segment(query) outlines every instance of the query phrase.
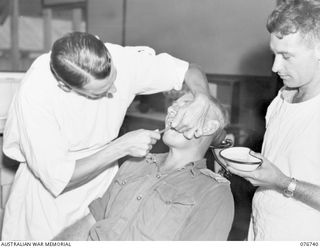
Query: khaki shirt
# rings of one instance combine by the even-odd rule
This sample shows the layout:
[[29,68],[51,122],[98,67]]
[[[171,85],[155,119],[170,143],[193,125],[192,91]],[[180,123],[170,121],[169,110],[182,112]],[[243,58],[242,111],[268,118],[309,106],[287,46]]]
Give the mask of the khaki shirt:
[[100,198],[91,203],[90,209],[97,222],[90,231],[89,239],[94,240],[226,240],[230,231],[234,214],[234,204],[229,182],[206,168],[205,160],[198,161],[187,165],[181,169],[169,172],[161,171],[161,164],[166,155],[152,155],[151,159],[137,159],[123,164],[106,193]]

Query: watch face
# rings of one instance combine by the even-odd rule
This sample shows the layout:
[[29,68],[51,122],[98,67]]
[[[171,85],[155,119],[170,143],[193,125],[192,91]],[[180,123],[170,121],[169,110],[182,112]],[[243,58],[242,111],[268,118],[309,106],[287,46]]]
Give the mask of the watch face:
[[284,196],[289,197],[289,198],[293,197],[293,191],[288,191],[290,190],[286,189],[283,191]]
[[284,188],[283,194],[287,197],[293,197],[294,192],[296,188],[297,182],[298,181],[294,178],[292,178],[287,188],[285,190]]

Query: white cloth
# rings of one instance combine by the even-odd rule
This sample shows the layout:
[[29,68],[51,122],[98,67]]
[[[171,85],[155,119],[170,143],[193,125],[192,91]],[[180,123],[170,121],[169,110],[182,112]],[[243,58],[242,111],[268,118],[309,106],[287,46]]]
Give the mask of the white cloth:
[[91,100],[71,92],[67,93],[57,87],[57,83],[51,73],[49,66],[50,54],[45,54],[39,57],[33,64],[22,81],[20,89],[15,96],[9,112],[4,134],[4,153],[8,156],[17,160],[21,163],[16,175],[9,199],[5,209],[4,223],[2,236],[3,240],[47,240],[52,238],[65,227],[71,224],[89,212],[87,207],[90,202],[103,194],[106,190],[118,168],[117,164],[105,171],[88,183],[76,189],[60,195],[72,176],[76,160],[90,155],[100,150],[109,142],[117,137],[127,109],[136,94],[149,94],[173,89],[180,90],[188,67],[188,63],[166,54],[155,55],[154,51],[147,47],[124,47],[107,43],[106,45],[117,69],[117,77],[115,84],[117,91],[112,99],[104,98],[97,100]]
[[[282,90],[269,106],[266,117],[266,122],[267,128],[264,139],[262,151],[263,155],[276,165],[288,176],[314,184],[319,185],[320,181],[320,95],[301,103],[290,103],[285,95],[286,91]],[[320,240],[320,212],[295,199],[286,197],[280,192],[268,189],[259,188],[254,196],[253,203],[253,210],[248,240],[271,240],[275,241],[282,240]]]

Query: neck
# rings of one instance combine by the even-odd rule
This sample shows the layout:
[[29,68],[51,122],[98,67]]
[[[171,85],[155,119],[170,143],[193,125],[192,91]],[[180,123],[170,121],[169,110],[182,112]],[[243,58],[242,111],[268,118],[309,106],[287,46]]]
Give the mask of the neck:
[[161,170],[176,170],[182,168],[189,163],[197,161],[203,158],[204,156],[203,152],[199,151],[194,151],[184,150],[186,149],[181,150],[174,148],[170,148],[168,155],[165,160],[161,166]]
[[304,90],[300,88],[300,90],[299,88],[295,94],[292,99],[292,103],[298,103],[306,101],[311,99],[315,97],[320,94],[320,89],[319,89],[312,91]]
[[313,81],[297,89],[297,91],[294,95],[292,99],[292,102],[295,103],[303,102],[311,99],[315,97],[320,94],[320,78],[315,78]]

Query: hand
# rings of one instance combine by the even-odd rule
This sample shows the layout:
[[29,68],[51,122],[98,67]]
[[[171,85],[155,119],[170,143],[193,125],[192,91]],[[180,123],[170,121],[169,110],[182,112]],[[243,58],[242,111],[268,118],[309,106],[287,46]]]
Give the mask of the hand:
[[214,104],[209,98],[209,97],[203,94],[199,94],[193,98],[192,94],[186,94],[177,100],[175,104],[179,105],[178,111],[171,124],[172,128],[176,129],[178,132],[183,133],[186,138],[191,139],[193,136],[198,137],[202,136],[204,133],[208,134],[208,130],[204,130],[207,125],[204,124],[210,124],[210,133],[214,133],[219,127],[219,123],[216,119],[209,122],[207,121],[210,120],[207,116],[210,108],[217,108]]
[[257,157],[262,159],[263,161],[262,163],[256,170],[249,172],[240,171],[230,167],[228,167],[228,169],[231,173],[235,174],[244,178],[250,182],[255,186],[262,186],[268,188],[273,188],[280,189],[282,190],[285,186],[286,188],[287,181],[290,180],[289,178],[282,173],[278,167],[277,167],[266,158],[260,154],[258,153],[252,152],[253,155]]
[[152,148],[152,147],[161,137],[158,130],[155,131],[140,129],[138,130],[129,132],[118,138],[116,141],[121,149],[124,149],[126,154],[129,155],[136,157],[143,157],[147,155]]

